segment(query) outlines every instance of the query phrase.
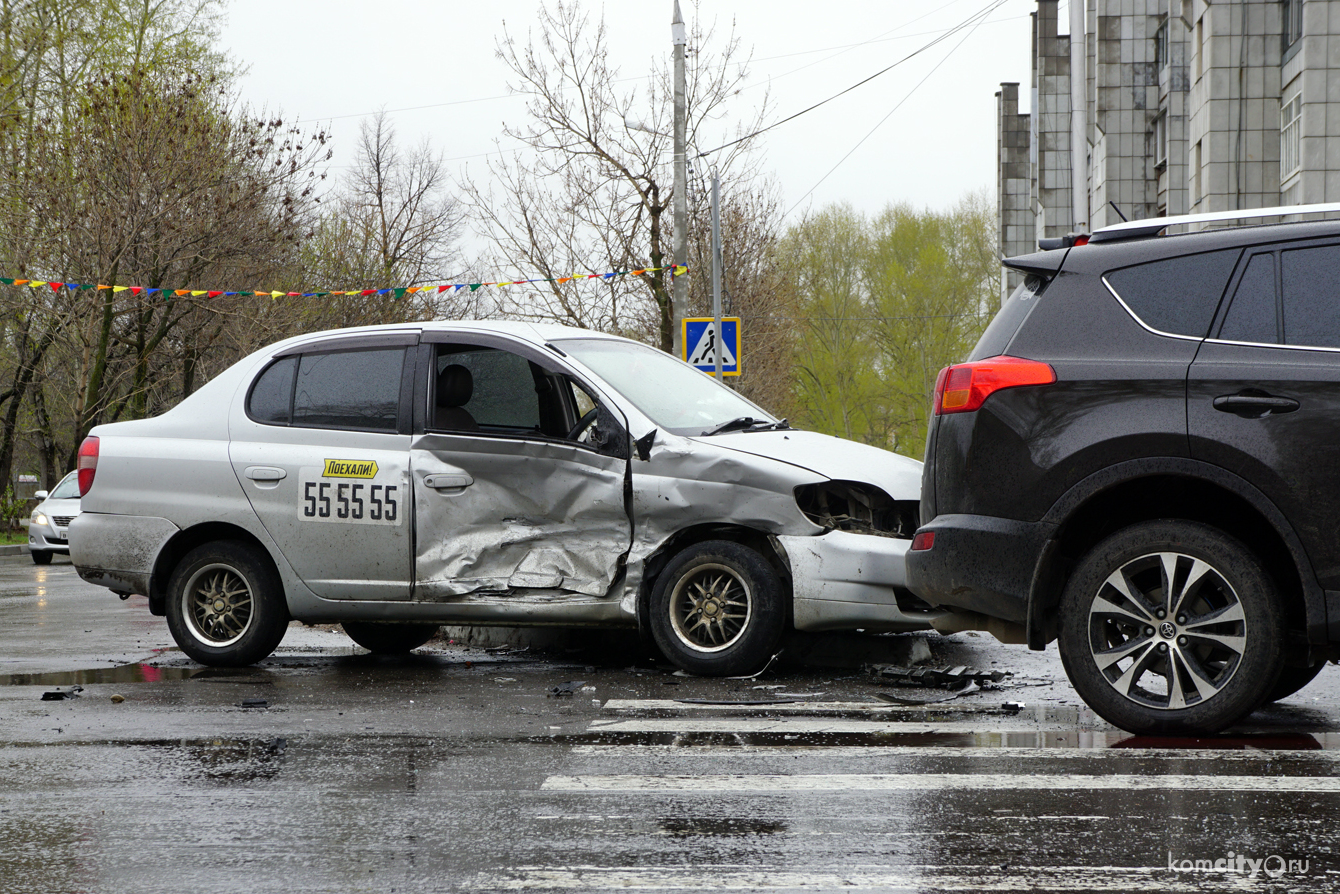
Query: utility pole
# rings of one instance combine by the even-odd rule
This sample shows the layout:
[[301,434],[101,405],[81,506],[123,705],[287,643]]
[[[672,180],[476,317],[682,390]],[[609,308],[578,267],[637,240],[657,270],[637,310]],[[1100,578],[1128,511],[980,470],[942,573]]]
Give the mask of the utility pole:
[[713,168],[711,182],[711,243],[712,261],[711,280],[713,304],[715,343],[714,349],[715,361],[715,377],[719,382],[723,380],[722,359],[722,347],[724,340],[722,325],[721,281],[722,269],[722,261],[720,237],[719,204],[719,175],[717,169]]
[[[686,81],[685,68],[686,32],[678,0],[674,0],[672,27],[674,51],[673,218],[673,264],[678,267],[687,265],[687,203],[686,194],[687,174],[686,151]],[[683,324],[687,302],[688,281],[686,276],[673,276],[672,270],[671,310],[673,354],[684,359]]]
[[1086,71],[1087,49],[1085,35],[1086,23],[1085,0],[1070,0],[1070,67],[1071,89],[1071,176],[1073,219],[1072,232],[1089,232],[1089,198],[1087,188],[1087,77]]

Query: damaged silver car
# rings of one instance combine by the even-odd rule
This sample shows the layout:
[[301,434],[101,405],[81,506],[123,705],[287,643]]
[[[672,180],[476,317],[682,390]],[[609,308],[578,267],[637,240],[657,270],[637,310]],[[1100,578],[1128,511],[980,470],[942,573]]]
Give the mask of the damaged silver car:
[[791,428],[706,375],[653,348],[617,337],[564,327],[490,322],[368,327],[311,334],[280,342],[240,361],[170,411],[156,418],[97,426],[79,450],[83,513],[70,526],[71,557],[83,578],[123,595],[144,594],[186,654],[207,665],[256,663],[276,649],[290,620],[340,624],[357,643],[378,652],[406,651],[425,643],[441,625],[640,627],[681,669],[707,675],[748,673],[764,665],[788,629],[925,629],[934,614],[904,587],[904,555],[916,527],[921,463],[868,446]]

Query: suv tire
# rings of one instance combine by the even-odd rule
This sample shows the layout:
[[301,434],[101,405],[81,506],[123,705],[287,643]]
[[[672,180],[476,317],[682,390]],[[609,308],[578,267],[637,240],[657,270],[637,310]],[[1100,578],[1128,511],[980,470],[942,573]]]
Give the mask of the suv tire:
[[1130,526],[1106,538],[1085,555],[1069,579],[1061,603],[1060,653],[1069,679],[1083,700],[1106,720],[1123,729],[1140,734],[1213,734],[1239,721],[1265,701],[1275,687],[1283,665],[1284,626],[1278,591],[1258,559],[1239,541],[1210,526],[1190,521],[1160,520]]
[[759,670],[774,653],[787,624],[782,579],[764,557],[751,548],[730,541],[707,541],[688,547],[676,555],[657,578],[650,600],[651,628],[656,644],[670,661],[687,672],[707,676],[748,674]]
[[360,622],[356,621],[346,621],[341,624],[346,634],[356,643],[374,654],[402,654],[407,653],[427,643],[440,630],[440,625],[432,624]]
[[166,603],[167,622],[173,638],[187,655],[202,664],[218,667],[248,666],[270,655],[283,638],[289,619],[281,582],[268,556],[252,545],[236,541],[216,541],[194,548],[179,562],[170,579]]

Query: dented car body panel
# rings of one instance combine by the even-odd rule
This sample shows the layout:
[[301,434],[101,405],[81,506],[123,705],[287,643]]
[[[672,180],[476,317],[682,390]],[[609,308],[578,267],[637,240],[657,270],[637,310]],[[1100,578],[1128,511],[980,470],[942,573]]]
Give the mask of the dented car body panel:
[[899,606],[903,556],[916,523],[901,516],[919,500],[920,463],[872,447],[790,428],[705,376],[707,391],[679,406],[675,387],[657,388],[654,368],[670,359],[621,338],[554,326],[483,322],[359,328],[291,338],[246,357],[160,418],[96,427],[100,448],[95,480],[70,531],[73,559],[82,577],[116,590],[160,597],[185,546],[210,536],[254,542],[273,559],[291,618],[311,622],[366,620],[521,626],[637,626],[656,576],[678,549],[708,538],[753,544],[785,579],[796,628],[901,630],[928,627],[931,613]]

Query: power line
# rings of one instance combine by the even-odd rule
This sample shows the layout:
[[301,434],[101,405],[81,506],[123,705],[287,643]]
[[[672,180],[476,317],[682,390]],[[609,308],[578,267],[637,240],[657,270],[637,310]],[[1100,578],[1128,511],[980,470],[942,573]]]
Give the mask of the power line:
[[714,153],[746,141],[767,132],[817,109],[879,77],[933,47],[971,24],[974,31],[984,17],[1004,4],[1008,0],[995,0],[987,7],[944,32],[933,40],[878,72],[811,106],[785,118],[710,150],[700,153],[698,157]]
[[[979,20],[947,54],[859,141],[782,216],[787,217],[806,199],[863,144],[951,57],[975,31],[981,21]],[[1006,0],[998,0],[997,7]]]

